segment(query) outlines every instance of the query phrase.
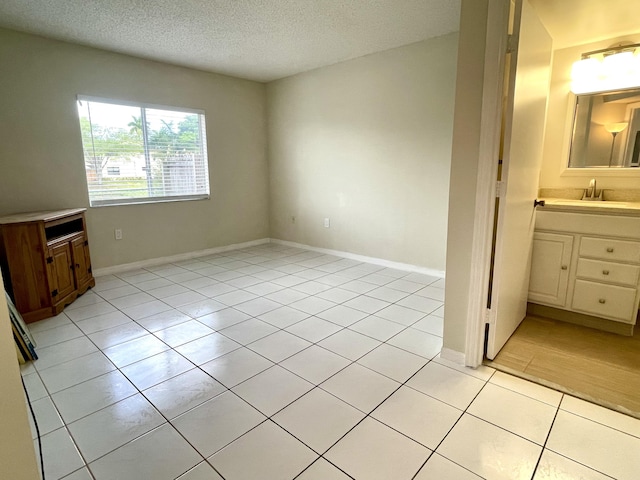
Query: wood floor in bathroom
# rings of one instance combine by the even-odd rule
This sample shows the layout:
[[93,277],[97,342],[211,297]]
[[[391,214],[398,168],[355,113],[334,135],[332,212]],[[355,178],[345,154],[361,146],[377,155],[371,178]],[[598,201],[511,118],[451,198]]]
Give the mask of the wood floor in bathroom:
[[493,362],[486,362],[492,367],[556,388],[560,390],[640,418],[640,328],[636,328],[634,336],[630,337],[613,334],[549,319],[527,316]]

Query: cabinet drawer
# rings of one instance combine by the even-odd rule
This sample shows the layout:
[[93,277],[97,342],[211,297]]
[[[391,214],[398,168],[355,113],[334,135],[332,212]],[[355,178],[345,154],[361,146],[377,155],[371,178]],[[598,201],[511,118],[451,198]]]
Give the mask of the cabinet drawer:
[[574,310],[594,315],[612,319],[626,323],[634,324],[636,319],[637,312],[635,308],[636,289],[625,287],[604,284],[582,280],[576,280],[575,285],[572,306]]
[[638,285],[638,281],[640,274],[640,266],[631,265],[581,258],[578,261],[577,271],[576,275],[582,278],[589,279],[611,283],[615,283],[635,287]]
[[631,262],[640,263],[640,243],[638,242],[589,237],[583,237],[580,243],[579,255],[589,257],[608,260],[626,261]]

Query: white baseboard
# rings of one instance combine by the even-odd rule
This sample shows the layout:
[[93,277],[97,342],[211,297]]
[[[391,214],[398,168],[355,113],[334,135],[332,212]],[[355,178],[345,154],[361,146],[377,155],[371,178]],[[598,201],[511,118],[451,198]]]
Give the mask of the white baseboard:
[[131,270],[181,261],[213,254],[265,244],[270,242],[270,238],[261,239],[202,250],[144,260],[125,264],[116,265],[108,267],[98,268],[93,271],[93,275],[96,277],[120,273]]
[[445,278],[445,272],[443,271],[388,260],[356,254],[348,252],[322,248],[316,247],[294,242],[277,239],[271,239],[271,243],[300,248],[336,256],[373,264],[395,269],[400,270],[424,274],[441,278]]
[[442,348],[440,355],[441,358],[452,362],[461,366],[465,366],[465,355],[463,352],[459,352],[448,348]]
[[379,258],[366,256],[343,251],[321,248],[303,244],[277,239],[264,238],[256,240],[207,249],[168,256],[155,258],[134,262],[95,269],[92,274],[96,277],[120,273],[127,271],[190,259],[208,255],[260,245],[268,243],[272,243],[309,250],[382,266],[400,270],[424,274],[440,278],[445,278],[445,272],[415,265],[391,261]]

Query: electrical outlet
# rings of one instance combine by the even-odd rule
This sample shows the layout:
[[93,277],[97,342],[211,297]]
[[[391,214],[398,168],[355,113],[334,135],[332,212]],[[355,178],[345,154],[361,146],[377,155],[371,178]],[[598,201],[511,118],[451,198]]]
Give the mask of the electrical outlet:
[[120,229],[115,229],[115,239],[118,240],[122,240],[122,230]]
[[330,218],[324,218],[324,227],[326,228],[330,228]]

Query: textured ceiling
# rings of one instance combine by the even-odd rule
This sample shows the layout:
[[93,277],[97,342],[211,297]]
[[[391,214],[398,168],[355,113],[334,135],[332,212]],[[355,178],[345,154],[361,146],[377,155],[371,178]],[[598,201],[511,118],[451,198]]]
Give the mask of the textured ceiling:
[[268,81],[353,58],[457,31],[459,26],[460,0],[140,0],[1,0],[0,5],[0,26],[53,38],[170,63],[261,81]]
[[640,32],[640,23],[638,17],[640,10],[640,0],[529,0],[554,40],[554,49],[564,48],[614,37]]

